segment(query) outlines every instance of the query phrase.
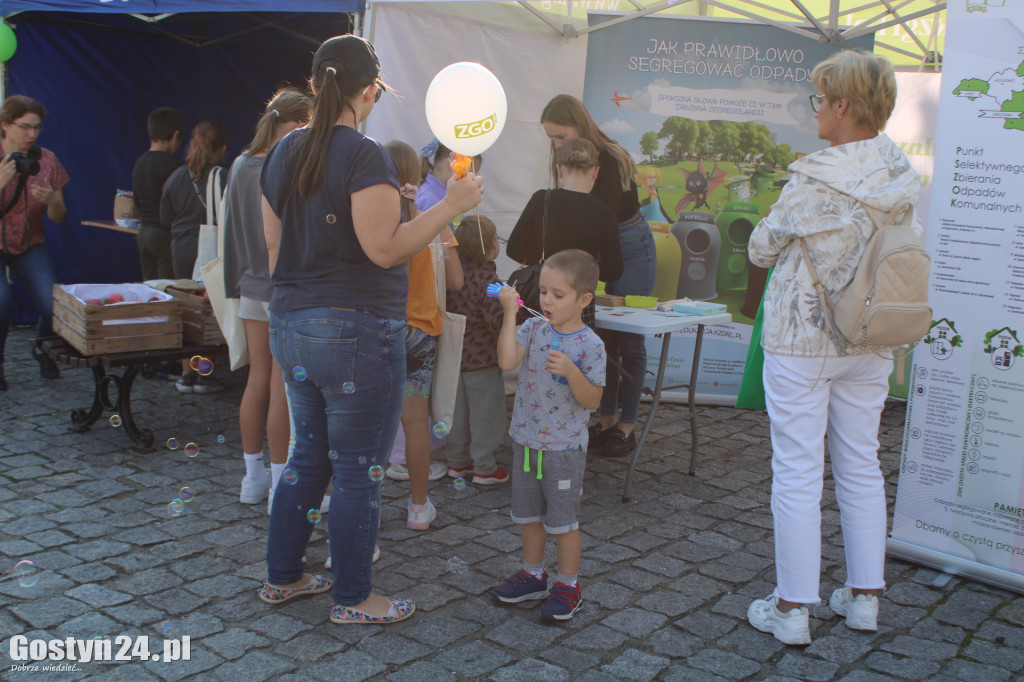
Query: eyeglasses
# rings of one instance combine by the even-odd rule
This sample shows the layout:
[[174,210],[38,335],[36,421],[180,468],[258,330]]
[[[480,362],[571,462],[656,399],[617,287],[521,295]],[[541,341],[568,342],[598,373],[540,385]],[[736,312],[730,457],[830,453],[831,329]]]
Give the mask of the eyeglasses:
[[379,102],[382,96],[386,91],[386,87],[380,78],[376,78],[374,82],[371,85],[364,89],[364,93],[373,85],[377,85],[378,88],[374,96],[374,103]]
[[34,125],[23,123],[14,123],[15,126],[26,132],[31,131],[41,132],[43,129],[43,125],[42,123]]
[[819,113],[822,104],[826,99],[826,95],[820,94],[819,94],[809,96],[810,104],[811,108],[814,113]]

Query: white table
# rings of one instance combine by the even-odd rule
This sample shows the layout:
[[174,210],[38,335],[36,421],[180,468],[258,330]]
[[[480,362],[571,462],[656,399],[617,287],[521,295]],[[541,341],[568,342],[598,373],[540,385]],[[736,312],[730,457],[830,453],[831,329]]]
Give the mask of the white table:
[[[731,323],[731,314],[697,315],[653,311],[640,308],[596,306],[596,326],[600,329],[632,333],[644,336],[662,336],[662,344],[658,370],[653,390],[642,388],[643,392],[653,397],[651,407],[630,460],[623,492],[623,502],[629,502],[631,495],[634,469],[660,403],[662,391],[685,387],[688,391],[688,404],[691,429],[691,456],[689,470],[691,476],[695,474],[699,443],[695,399],[704,327]],[[696,324],[696,330],[689,384],[665,387],[663,383],[672,333],[681,331]],[[642,385],[644,377],[635,377]]]

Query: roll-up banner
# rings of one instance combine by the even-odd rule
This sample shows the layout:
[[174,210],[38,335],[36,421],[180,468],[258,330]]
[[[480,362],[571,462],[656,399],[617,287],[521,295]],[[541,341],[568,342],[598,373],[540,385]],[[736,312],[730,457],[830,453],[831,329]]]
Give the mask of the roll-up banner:
[[[808,98],[817,92],[809,77],[814,66],[841,47],[819,43],[777,27],[738,21],[646,16],[589,33],[583,101],[601,130],[624,146],[637,161],[637,184],[643,211],[651,226],[657,251],[657,278],[653,294],[662,300],[685,298],[726,304],[734,323],[705,329],[697,398],[707,403],[734,404],[742,378],[751,328],[765,285],[766,271],[750,264],[745,246],[752,230],[777,199],[787,179],[786,169],[791,160],[823,148]],[[687,384],[696,326],[673,336],[665,385]],[[661,340],[648,338],[648,385],[652,385],[660,356]],[[872,36],[863,36],[844,45],[872,50]],[[591,13],[589,20],[592,27],[616,17]]]
[[951,0],[947,6],[947,28],[935,150],[934,176],[926,244],[932,258],[931,298],[934,314],[932,328],[915,353],[889,554],[1011,589],[1024,592],[1024,155],[1024,3],[999,0]]

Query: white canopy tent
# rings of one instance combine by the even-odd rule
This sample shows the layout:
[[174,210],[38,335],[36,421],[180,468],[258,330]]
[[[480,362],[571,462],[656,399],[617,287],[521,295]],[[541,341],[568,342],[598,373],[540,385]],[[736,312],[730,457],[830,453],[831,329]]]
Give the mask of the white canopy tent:
[[[554,94],[568,93],[582,98],[588,33],[655,13],[682,18],[738,20],[769,24],[805,38],[837,45],[871,31],[885,32],[885,40],[875,51],[903,64],[903,69],[933,69],[940,61],[946,3],[929,0],[874,1],[838,0],[659,0],[587,0],[568,3],[453,0],[420,3],[397,0],[377,0],[367,6],[363,34],[377,46],[385,79],[399,96],[384,101],[367,123],[367,133],[382,141],[401,139],[418,148],[431,138],[423,107],[426,90],[435,73],[455,61],[477,61],[493,71],[503,85],[508,99],[508,120],[500,139],[483,155],[488,191],[479,211],[496,221],[500,233],[507,237],[531,193],[548,185],[549,146],[539,123],[540,112]],[[591,28],[587,20],[587,11],[607,13],[610,7],[630,10]],[[511,261],[499,261],[499,272],[506,275],[512,268]]]

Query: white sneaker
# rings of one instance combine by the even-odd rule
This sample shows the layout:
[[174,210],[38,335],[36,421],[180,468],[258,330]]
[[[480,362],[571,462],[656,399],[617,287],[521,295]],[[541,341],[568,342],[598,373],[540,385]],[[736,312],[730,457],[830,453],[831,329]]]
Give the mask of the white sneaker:
[[809,629],[809,613],[806,607],[795,608],[784,613],[777,609],[777,596],[769,598],[756,600],[749,606],[747,614],[748,622],[760,631],[773,634],[776,639],[788,645],[809,645],[811,641]]
[[438,461],[431,461],[429,467],[428,480],[435,481],[433,480],[438,480],[446,476],[448,469],[447,465]]
[[[371,563],[376,563],[380,557],[381,553],[379,547],[379,545],[375,544],[374,550]],[[332,569],[332,559],[329,553],[325,563],[325,569],[329,570]],[[328,552],[329,550],[329,544],[328,546]]]
[[400,481],[405,481],[409,480],[409,474],[407,469],[404,464],[398,463],[391,463],[385,472],[387,477],[393,480]]
[[[391,463],[385,473],[389,479],[400,481],[405,481],[409,480],[409,473],[407,468],[404,464],[398,463]],[[429,466],[428,479],[432,481],[441,479],[447,474],[448,468],[446,464],[436,461],[431,461]]]
[[259,503],[268,496],[271,482],[270,471],[264,468],[265,475],[263,481],[255,481],[247,476],[243,478],[241,483],[240,502],[244,504],[255,504]]
[[873,594],[863,594],[853,595],[851,588],[845,587],[834,590],[828,603],[830,607],[837,615],[845,617],[847,627],[854,630],[873,632],[877,631],[877,619],[879,608],[879,601],[877,596]]
[[429,529],[431,523],[436,517],[436,509],[428,498],[424,505],[419,505],[413,504],[410,499],[408,506],[408,513],[407,528],[411,530],[425,530]]

